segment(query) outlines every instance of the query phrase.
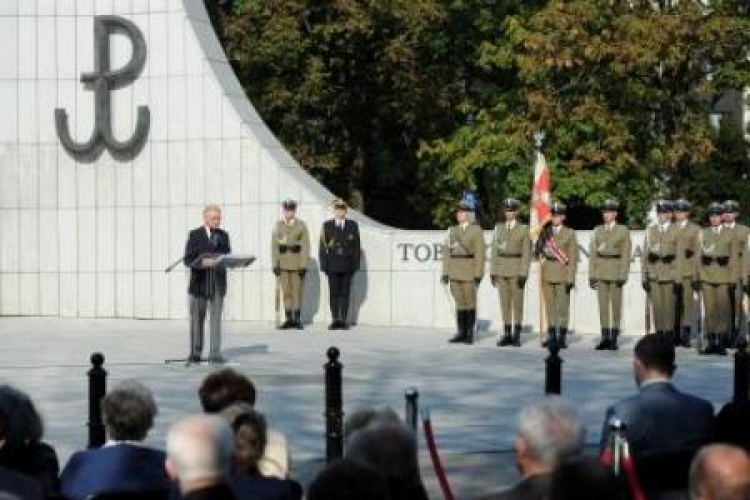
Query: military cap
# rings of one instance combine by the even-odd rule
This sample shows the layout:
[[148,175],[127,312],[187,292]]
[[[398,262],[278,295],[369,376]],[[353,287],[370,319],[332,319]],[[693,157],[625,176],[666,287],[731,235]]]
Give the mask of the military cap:
[[295,200],[291,199],[287,199],[282,202],[282,206],[284,210],[296,210],[297,206],[297,202]]
[[732,213],[739,212],[740,210],[740,205],[737,201],[733,200],[727,200],[723,202],[723,207],[725,212],[728,213]]
[[674,202],[674,206],[673,207],[674,211],[679,212],[686,212],[690,211],[692,207],[689,201],[685,200],[687,199],[680,198]]
[[656,209],[657,213],[670,213],[674,211],[674,204],[669,200],[658,200],[656,203]]
[[602,210],[605,211],[617,211],[619,208],[619,203],[617,200],[613,199],[610,198],[605,200],[602,205]]
[[564,204],[558,202],[554,202],[551,206],[550,210],[553,215],[562,215],[566,214],[567,208]]
[[511,198],[507,198],[503,203],[504,212],[505,211],[509,211],[513,212],[518,211],[521,205],[521,204],[518,200]]
[[457,204],[455,211],[456,209],[457,213],[459,211],[464,211],[473,212],[474,210],[472,205],[467,202],[463,200]]
[[712,215],[721,214],[725,213],[724,206],[720,203],[716,202],[712,202],[708,207],[708,213]]
[[347,209],[347,205],[345,201],[340,198],[338,198],[333,201],[333,205],[334,209],[341,209],[345,210]]

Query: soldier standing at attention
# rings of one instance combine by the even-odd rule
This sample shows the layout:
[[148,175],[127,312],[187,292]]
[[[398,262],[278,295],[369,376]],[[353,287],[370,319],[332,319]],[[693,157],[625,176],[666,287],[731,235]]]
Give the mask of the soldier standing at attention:
[[731,232],[722,225],[723,206],[718,203],[713,203],[708,207],[709,221],[709,227],[704,228],[700,233],[700,256],[694,289],[702,291],[705,312],[704,325],[708,343],[702,354],[711,354],[726,355],[726,345],[730,328],[729,285],[733,282],[732,269],[732,258],[735,254]]
[[610,199],[604,201],[602,208],[603,224],[596,227],[590,243],[589,282],[591,288],[597,291],[601,330],[601,342],[596,346],[596,350],[617,350],[617,340],[620,330],[622,303],[622,289],[628,278],[630,264],[631,246],[630,233],[626,226],[617,223],[619,204],[616,200]]
[[652,307],[656,333],[670,339],[675,346],[681,344],[679,332],[674,332],[675,298],[675,284],[677,280],[677,247],[679,231],[671,222],[673,206],[668,200],[661,200],[656,203],[658,224],[647,228],[642,256],[642,285],[647,294],[649,301],[648,307]]
[[273,271],[280,281],[286,320],[279,328],[286,329],[292,328],[303,329],[300,317],[302,289],[309,259],[310,246],[308,230],[304,222],[296,217],[297,202],[293,200],[286,200],[282,203],[283,211],[283,218],[277,222],[272,235],[272,255]]
[[732,282],[729,287],[731,315],[730,327],[731,331],[730,345],[735,346],[739,335],[747,319],[744,313],[742,280],[743,282],[743,266],[750,229],[745,225],[737,222],[740,210],[740,204],[733,200],[728,200],[723,203],[724,208],[723,221],[725,227],[731,234],[734,244],[735,254],[732,258]]
[[449,342],[471,344],[473,340],[473,332],[476,319],[476,302],[477,290],[483,276],[485,261],[485,243],[482,229],[478,224],[470,222],[472,209],[468,204],[461,202],[456,209],[456,224],[449,228],[443,252],[443,267],[441,280],[443,284],[450,284],[450,289],[456,305],[458,332]]
[[330,307],[332,319],[329,330],[348,329],[347,321],[350,297],[351,282],[354,274],[359,268],[361,251],[359,230],[356,222],[346,218],[347,206],[343,200],[337,199],[333,203],[334,213],[334,218],[324,222],[321,232],[319,250],[319,258],[321,269],[328,277]]
[[517,221],[520,201],[513,199],[506,199],[503,206],[506,221],[496,223],[491,253],[490,270],[492,285],[498,289],[505,335],[497,342],[497,346],[520,346],[520,338],[523,322],[524,294],[531,258],[531,240],[528,226]]
[[677,300],[676,311],[678,317],[676,323],[681,329],[681,345],[685,347],[691,347],[691,332],[693,319],[695,311],[695,301],[692,283],[696,281],[697,259],[699,252],[699,237],[700,229],[698,225],[690,221],[691,204],[686,199],[678,199],[674,205],[675,228],[677,232],[675,282],[674,286]]
[[548,327],[547,339],[542,345],[546,347],[551,343],[555,343],[561,348],[567,347],[567,340],[570,300],[570,294],[575,285],[575,281],[578,256],[578,247],[575,231],[563,225],[566,214],[566,206],[560,203],[554,203],[551,207],[551,220],[546,223],[536,243],[536,254],[541,260],[540,265],[542,276],[542,283]]

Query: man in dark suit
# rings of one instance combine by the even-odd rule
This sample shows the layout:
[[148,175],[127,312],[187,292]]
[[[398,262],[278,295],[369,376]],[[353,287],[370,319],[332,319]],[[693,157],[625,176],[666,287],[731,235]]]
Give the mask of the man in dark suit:
[[42,485],[32,478],[8,468],[0,466],[0,499],[5,500],[43,500]]
[[634,455],[694,450],[711,441],[714,436],[714,414],[712,405],[707,401],[678,391],[671,383],[671,378],[676,368],[674,362],[675,355],[673,346],[670,340],[658,335],[646,335],[639,340],[635,346],[633,364],[635,379],[639,389],[639,393],[624,399],[607,409],[601,443],[603,449],[609,442],[609,420],[614,417],[622,421],[626,427],[626,436],[630,444],[630,449]]
[[328,276],[330,304],[332,322],[329,329],[348,329],[347,318],[349,306],[351,282],[354,274],[359,268],[361,251],[358,226],[356,222],[346,218],[347,206],[343,200],[338,199],[334,201],[334,218],[324,222],[321,232],[319,250],[319,258],[321,270]]
[[523,407],[518,415],[518,429],[515,444],[516,463],[523,479],[510,489],[479,497],[479,500],[541,500],[549,498],[552,475],[557,466],[567,460],[581,456],[585,447],[585,427],[572,404],[557,396],[552,396]]
[[191,336],[189,362],[200,362],[203,345],[205,316],[210,305],[210,343],[209,362],[221,364],[224,360],[221,355],[221,318],[227,285],[226,270],[223,266],[217,266],[216,257],[231,252],[229,234],[220,228],[222,213],[217,205],[207,205],[203,211],[204,225],[189,232],[183,262],[191,269],[189,288],[190,332]]
[[108,492],[123,492],[168,491],[172,486],[164,468],[166,454],[162,451],[150,448],[141,444],[152,426],[157,410],[156,404],[150,391],[140,383],[131,381],[122,383],[109,392],[102,402],[102,412],[108,441],[102,448],[76,452],[71,457],[61,475],[61,493],[70,500],[87,498],[91,495]]

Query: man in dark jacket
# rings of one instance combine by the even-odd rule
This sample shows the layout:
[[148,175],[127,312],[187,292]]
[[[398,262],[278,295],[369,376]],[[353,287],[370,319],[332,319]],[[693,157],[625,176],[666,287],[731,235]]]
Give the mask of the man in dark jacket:
[[191,335],[189,362],[200,362],[203,344],[205,317],[210,304],[210,343],[209,362],[220,363],[224,361],[221,355],[221,318],[227,285],[226,270],[223,266],[217,266],[217,257],[231,252],[229,236],[227,232],[219,228],[221,221],[221,209],[215,205],[207,205],[203,212],[204,225],[191,231],[187,241],[183,262],[191,269],[189,288],[190,331]]
[[321,269],[328,277],[330,306],[332,321],[329,329],[348,329],[347,319],[350,299],[351,282],[354,274],[359,268],[361,251],[359,230],[356,222],[346,218],[347,206],[343,200],[337,199],[333,203],[334,213],[334,218],[324,222],[320,235],[319,258]]

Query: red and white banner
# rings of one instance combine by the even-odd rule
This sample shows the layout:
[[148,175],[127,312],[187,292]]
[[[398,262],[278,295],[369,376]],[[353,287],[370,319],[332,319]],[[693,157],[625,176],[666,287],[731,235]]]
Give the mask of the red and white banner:
[[533,184],[532,189],[530,222],[532,228],[537,227],[547,221],[550,216],[551,192],[551,185],[550,172],[547,166],[545,157],[541,151],[537,151],[535,163]]

